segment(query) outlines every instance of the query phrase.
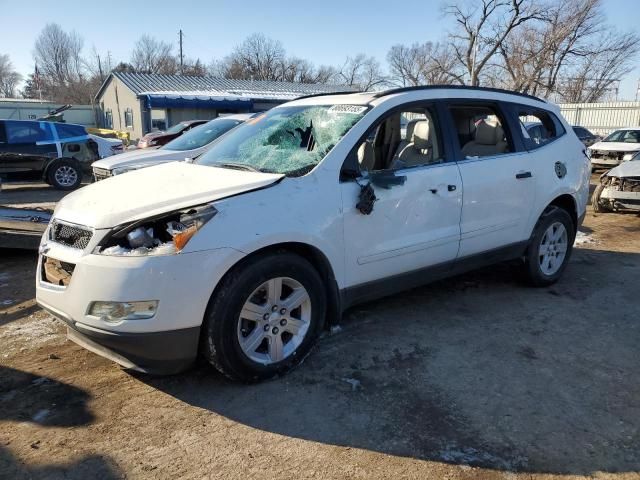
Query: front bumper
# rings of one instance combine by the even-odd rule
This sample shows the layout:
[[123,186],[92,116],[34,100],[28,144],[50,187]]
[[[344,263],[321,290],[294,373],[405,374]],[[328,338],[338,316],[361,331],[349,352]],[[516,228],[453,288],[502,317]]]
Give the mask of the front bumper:
[[[65,322],[70,329],[69,337],[86,348],[111,359],[126,367],[152,373],[172,373],[186,367],[196,357],[199,332],[211,294],[225,272],[245,254],[228,248],[160,256],[107,256],[84,253],[92,249],[93,240],[84,252],[48,242],[46,258],[61,261],[71,276],[57,286],[46,279],[43,268],[43,255],[39,259],[36,278],[36,298],[39,304],[53,315]],[[90,304],[95,301],[108,301],[121,302],[158,300],[156,315],[148,319],[128,320],[112,323],[88,314]]]
[[39,305],[53,316],[67,324],[67,335],[69,339],[86,349],[111,360],[126,368],[150,374],[167,375],[178,373],[187,369],[192,365],[197,355],[200,329],[196,327],[169,331],[142,333],[126,333],[103,330],[87,326],[70,318],[63,313],[39,301]]
[[629,209],[640,210],[640,192],[633,192],[617,190],[613,187],[608,187],[603,189],[600,198],[608,200],[619,206]]
[[592,168],[605,168],[609,169],[620,165],[621,161],[616,159],[593,158],[590,159]]

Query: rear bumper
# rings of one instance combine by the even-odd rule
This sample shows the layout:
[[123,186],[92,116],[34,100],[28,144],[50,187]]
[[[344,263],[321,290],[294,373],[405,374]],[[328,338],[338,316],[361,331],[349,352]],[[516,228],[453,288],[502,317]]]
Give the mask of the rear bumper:
[[109,331],[93,327],[77,322],[50,306],[39,302],[40,306],[67,325],[67,337],[84,348],[109,359],[129,369],[151,374],[166,375],[178,373],[190,367],[197,356],[200,328],[196,327],[158,332],[134,333]]

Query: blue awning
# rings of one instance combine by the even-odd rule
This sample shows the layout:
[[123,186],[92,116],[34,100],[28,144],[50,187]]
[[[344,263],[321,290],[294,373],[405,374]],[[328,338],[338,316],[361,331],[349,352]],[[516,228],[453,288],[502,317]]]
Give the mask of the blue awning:
[[253,101],[250,99],[227,97],[222,96],[184,95],[151,94],[141,95],[144,99],[146,108],[186,108],[236,110],[251,111],[253,108]]

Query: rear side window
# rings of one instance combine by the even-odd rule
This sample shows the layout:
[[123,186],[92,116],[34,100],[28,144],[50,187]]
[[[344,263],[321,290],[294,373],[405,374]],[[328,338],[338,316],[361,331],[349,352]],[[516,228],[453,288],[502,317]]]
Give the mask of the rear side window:
[[520,124],[525,148],[531,150],[539,148],[553,141],[564,134],[565,131],[560,122],[553,114],[544,110],[523,106],[516,106],[518,119]]
[[506,122],[502,114],[495,105],[473,104],[471,105],[454,105],[449,107],[456,130],[458,140],[463,158],[469,158],[488,157],[506,154],[514,151],[514,147],[508,131]]
[[16,144],[33,143],[51,140],[50,125],[44,122],[12,121],[8,121],[4,122],[5,128],[6,143],[10,144]]
[[66,124],[58,123],[60,124],[56,124],[56,129],[58,133],[60,140],[65,140],[71,138],[87,136],[87,133],[84,127],[80,125]]

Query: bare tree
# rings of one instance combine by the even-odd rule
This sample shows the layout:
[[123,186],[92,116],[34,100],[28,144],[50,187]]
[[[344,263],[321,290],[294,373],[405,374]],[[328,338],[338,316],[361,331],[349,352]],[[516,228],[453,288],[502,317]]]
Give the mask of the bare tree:
[[148,35],[143,35],[138,40],[135,45],[131,55],[131,64],[136,71],[140,73],[165,74],[176,74],[178,71],[178,61],[172,53],[172,46],[168,43],[156,39]]
[[349,86],[358,88],[363,91],[368,91],[373,89],[386,83],[387,79],[383,73],[379,62],[373,57],[369,57],[361,53],[352,57],[348,57],[340,69],[338,75],[339,83]]
[[445,7],[444,12],[454,18],[457,28],[451,33],[452,45],[457,61],[466,71],[469,84],[475,86],[479,85],[484,68],[489,64],[502,44],[518,27],[532,20],[542,18],[542,8],[538,6],[531,0],[481,0],[480,6],[462,0]]
[[398,45],[393,45],[387,55],[390,74],[390,82],[396,85],[405,86],[455,84],[464,83],[463,74],[459,70],[453,50],[446,44],[427,42],[422,44],[416,43],[410,46]]
[[223,76],[227,78],[238,79],[269,80],[281,80],[283,77],[283,65],[286,65],[286,53],[283,46],[279,41],[271,39],[262,34],[253,34],[244,40],[240,45],[236,46],[232,52],[223,62]]
[[17,86],[22,79],[22,77],[14,68],[8,54],[0,54],[0,97],[14,98]]
[[[47,24],[36,39],[33,54],[38,71],[37,75],[38,91],[46,91],[51,100],[60,102],[81,103],[91,103],[94,94],[100,81],[91,72],[82,55],[83,39],[74,32],[65,32],[58,24]],[[35,91],[33,88],[28,91]]]
[[506,73],[503,77],[502,86],[526,93],[549,97],[562,101],[593,101],[601,99],[629,70],[637,55],[639,39],[637,34],[620,32],[607,25],[603,14],[601,0],[566,0],[560,4],[550,4],[546,10],[542,21],[529,23],[501,44],[499,50],[502,61],[499,65]]
[[233,49],[232,53],[222,60],[212,62],[209,67],[210,74],[218,77],[234,79],[284,81],[303,83],[326,83],[334,80],[337,75],[334,67],[326,66],[315,67],[312,62],[301,58],[288,56],[281,42],[267,37],[262,34],[253,34]]

